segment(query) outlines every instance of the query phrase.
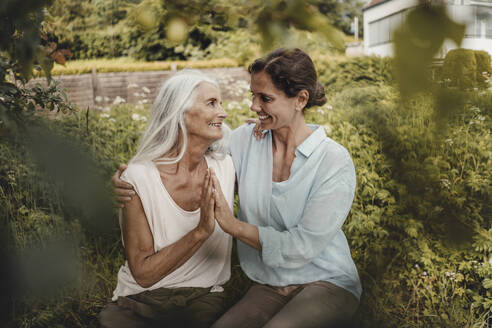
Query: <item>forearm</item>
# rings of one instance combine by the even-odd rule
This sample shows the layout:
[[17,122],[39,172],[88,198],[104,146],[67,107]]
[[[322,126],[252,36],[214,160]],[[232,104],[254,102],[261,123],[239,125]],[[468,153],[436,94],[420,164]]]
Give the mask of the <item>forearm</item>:
[[260,243],[259,237],[259,233],[258,228],[254,225],[238,220],[237,218],[233,217],[232,221],[233,223],[229,233],[234,237],[241,241],[249,246],[261,251],[262,247]]
[[207,235],[195,228],[173,244],[167,246],[157,252],[134,261],[134,265],[129,264],[135,269],[132,272],[138,284],[145,288],[149,287],[156,283],[177,269],[187,261],[198,250],[208,237]]

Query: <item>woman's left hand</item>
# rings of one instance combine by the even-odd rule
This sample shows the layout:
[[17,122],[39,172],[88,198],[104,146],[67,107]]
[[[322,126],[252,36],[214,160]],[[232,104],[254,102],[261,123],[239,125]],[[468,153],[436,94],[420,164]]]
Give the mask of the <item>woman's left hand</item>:
[[215,218],[218,223],[224,232],[234,236],[235,227],[238,220],[234,216],[231,210],[221,189],[220,184],[216,176],[214,171],[211,169],[213,188],[214,188],[215,210]]

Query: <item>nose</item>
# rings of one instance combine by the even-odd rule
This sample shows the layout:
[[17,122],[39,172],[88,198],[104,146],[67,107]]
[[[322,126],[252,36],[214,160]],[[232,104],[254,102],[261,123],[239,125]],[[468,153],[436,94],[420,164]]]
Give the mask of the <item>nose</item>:
[[259,100],[258,102],[257,97],[253,96],[252,99],[251,105],[250,108],[251,110],[257,113],[261,111],[261,109],[259,105]]
[[220,103],[218,107],[219,112],[218,115],[219,113],[219,118],[224,119],[228,116],[227,112],[224,109]]

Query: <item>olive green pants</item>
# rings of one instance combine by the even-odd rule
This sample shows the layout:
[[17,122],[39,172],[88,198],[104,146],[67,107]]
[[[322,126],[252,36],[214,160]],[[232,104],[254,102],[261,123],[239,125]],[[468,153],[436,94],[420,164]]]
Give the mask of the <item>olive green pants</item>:
[[191,288],[184,288],[169,289],[161,288],[143,292],[139,294],[123,297],[119,297],[117,301],[107,304],[100,314],[99,321],[102,327],[112,328],[117,327],[121,328],[130,327],[138,328],[142,327],[158,327],[162,328],[173,327],[210,327],[214,321],[218,319],[227,309],[229,305],[227,294],[225,291],[221,292],[210,292],[210,288]]

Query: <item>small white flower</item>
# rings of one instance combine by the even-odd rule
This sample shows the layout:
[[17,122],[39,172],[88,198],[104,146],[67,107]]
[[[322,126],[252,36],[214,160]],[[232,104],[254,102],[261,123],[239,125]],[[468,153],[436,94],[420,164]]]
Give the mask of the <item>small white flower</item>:
[[119,96],[118,96],[114,99],[113,104],[114,105],[121,105],[119,104],[123,103],[127,101],[123,98]]
[[317,111],[317,113],[322,114],[324,114],[324,110],[322,108],[318,108]]
[[138,88],[138,85],[134,83],[130,83],[127,87],[128,88]]
[[100,115],[100,117],[104,118],[108,118],[111,116],[109,114],[105,113],[104,113]]
[[448,277],[452,276],[451,275],[451,273],[449,272],[445,272],[445,275]]
[[102,109],[103,112],[109,112],[110,111],[110,107],[108,106],[104,107]]
[[450,145],[453,145],[453,140],[450,138],[449,138],[445,140],[446,143]]
[[447,179],[441,179],[441,183],[445,188],[450,189],[450,185],[451,185],[450,181]]
[[107,102],[111,99],[107,96],[104,96],[103,99],[106,103]]
[[427,272],[425,271],[423,271],[423,276],[427,276]]
[[146,87],[142,87],[143,92],[147,93],[147,94],[151,92],[150,89],[149,89]]
[[326,105],[326,107],[328,110],[332,110],[333,108],[334,107],[330,105]]
[[95,99],[95,101],[99,103],[100,102],[103,100],[103,97],[99,96],[96,96]]
[[135,113],[133,114],[132,114],[131,118],[133,119],[131,120],[138,121],[140,120],[140,115],[139,115]]
[[417,269],[419,269],[419,265],[417,264],[416,264],[413,266]]
[[117,121],[113,118],[110,118],[109,121],[111,122],[115,122]]

